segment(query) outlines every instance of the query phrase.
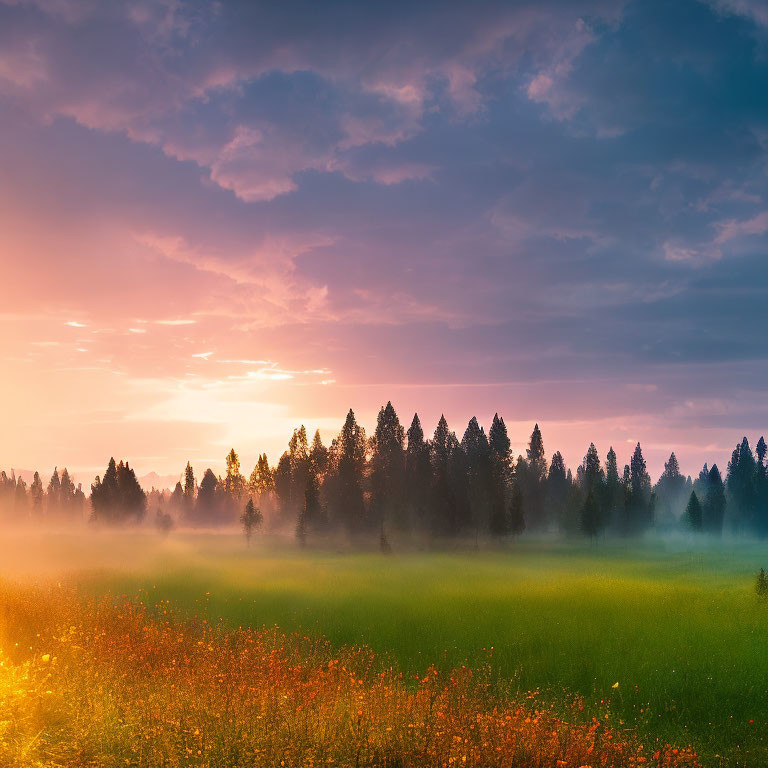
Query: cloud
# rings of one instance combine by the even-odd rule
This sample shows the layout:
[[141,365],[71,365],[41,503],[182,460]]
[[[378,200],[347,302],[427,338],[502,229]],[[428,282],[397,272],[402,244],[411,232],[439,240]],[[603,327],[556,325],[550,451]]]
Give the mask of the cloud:
[[[253,9],[235,4],[197,8],[163,0],[148,0],[139,4],[38,3],[41,15],[33,25],[25,14],[26,4],[8,11],[17,42],[0,60],[0,83],[4,73],[25,73],[20,104],[49,121],[62,114],[93,130],[116,132],[160,148],[173,158],[192,161],[208,171],[212,181],[247,202],[267,201],[296,191],[298,174],[308,171],[335,172],[389,185],[414,176],[402,173],[403,163],[368,174],[355,168],[349,150],[379,143],[394,147],[423,132],[425,117],[433,110],[452,110],[461,119],[477,114],[486,101],[479,83],[489,69],[508,70],[529,54],[542,66],[530,89],[531,97],[547,102],[554,115],[567,116],[576,108],[562,86],[580,51],[592,40],[587,24],[564,7],[483,5],[469,13],[458,4],[408,13],[396,27],[387,22],[383,7],[371,6],[372,19],[344,18],[344,9],[305,7],[307,18],[318,22],[313,35],[298,32],[290,42],[280,39],[286,18],[274,10],[252,17]],[[591,2],[581,6],[599,17],[616,14],[610,3]],[[76,44],[82,38],[100,38],[99,47]],[[436,27],[444,37],[423,35]]]
[[768,210],[761,212],[750,218],[744,220],[730,219],[713,223],[718,232],[715,242],[721,245],[726,243],[732,240],[746,236],[759,236],[768,232]]
[[[535,419],[552,422],[551,444],[582,456],[589,439],[640,435],[660,445],[720,445],[727,427],[741,430],[763,416],[759,391],[738,392],[740,403],[708,435],[680,403],[708,403],[732,386],[733,370],[745,381],[764,381],[768,368],[760,325],[742,319],[761,316],[768,266],[753,238],[764,237],[768,157],[767,67],[750,7],[728,14],[702,2],[430,2],[393,9],[385,3],[202,3],[43,0],[0,4],[0,167],[0,297],[4,368],[0,394],[11,407],[4,444],[54,466],[64,451],[77,451],[81,464],[103,466],[102,450],[139,450],[148,425],[169,427],[164,408],[172,408],[174,441],[163,436],[157,470],[179,470],[189,456],[219,456],[220,441],[279,453],[291,428],[309,413],[334,429],[350,405],[373,425],[379,404],[394,396],[401,412],[419,410],[429,424],[446,408],[454,424],[505,408],[523,444]],[[274,420],[264,434],[244,424],[265,414]],[[46,446],[33,440],[46,424]],[[142,428],[125,425],[138,413]]]
[[761,0],[705,0],[722,13],[746,17],[755,23],[763,27],[768,27],[768,6]]
[[697,246],[692,246],[675,239],[664,241],[663,246],[664,256],[667,261],[675,263],[691,264],[695,266],[704,264],[719,260],[722,256],[721,250],[708,244]]
[[534,102],[546,104],[552,116],[560,121],[572,118],[585,100],[584,95],[575,91],[569,86],[568,79],[574,68],[575,61],[585,48],[596,40],[596,37],[586,22],[578,18],[571,33],[563,40],[548,66],[538,72],[530,81],[527,88],[527,95]]

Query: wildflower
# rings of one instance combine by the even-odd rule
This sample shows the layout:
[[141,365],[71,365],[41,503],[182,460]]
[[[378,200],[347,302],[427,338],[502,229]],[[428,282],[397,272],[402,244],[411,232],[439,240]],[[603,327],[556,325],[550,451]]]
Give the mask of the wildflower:
[[618,689],[619,687],[619,682],[617,681],[611,686],[613,690],[614,689]]
[[48,663],[50,660],[50,654],[47,653],[42,655],[41,660],[44,663]]

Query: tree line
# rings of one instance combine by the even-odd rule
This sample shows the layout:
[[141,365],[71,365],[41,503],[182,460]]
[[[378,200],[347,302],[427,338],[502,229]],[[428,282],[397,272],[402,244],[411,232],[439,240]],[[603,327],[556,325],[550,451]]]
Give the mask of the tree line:
[[[317,431],[310,443],[305,426],[297,428],[275,466],[262,453],[248,478],[242,473],[239,456],[233,448],[227,456],[224,477],[206,468],[199,482],[189,461],[173,491],[143,491],[129,463],[111,459],[104,474],[91,484],[89,519],[101,524],[121,524],[144,521],[148,509],[154,510],[154,523],[165,532],[175,524],[194,527],[226,526],[243,522],[248,538],[263,519],[274,530],[291,530],[302,544],[312,537],[341,531],[354,538],[377,536],[382,549],[388,549],[391,535],[416,535],[429,538],[472,537],[505,537],[554,531],[594,538],[606,534],[638,537],[653,527],[660,530],[684,529],[718,535],[725,531],[768,536],[768,480],[765,439],[759,438],[754,454],[746,437],[735,448],[724,480],[717,466],[704,466],[695,481],[681,474],[677,458],[673,452],[656,484],[652,483],[639,442],[628,464],[620,469],[612,446],[603,460],[592,442],[574,474],[557,451],[547,460],[541,431],[536,424],[524,453],[514,458],[505,422],[497,413],[487,431],[472,417],[460,440],[442,416],[431,438],[426,437],[417,413],[406,431],[390,402],[379,411],[374,433],[369,439],[351,409],[338,436],[326,447]],[[0,472],[0,499],[22,516],[42,518],[82,517],[88,504],[81,488],[74,488],[66,469],[60,475],[56,469],[46,490],[37,474],[29,489],[20,478]]]

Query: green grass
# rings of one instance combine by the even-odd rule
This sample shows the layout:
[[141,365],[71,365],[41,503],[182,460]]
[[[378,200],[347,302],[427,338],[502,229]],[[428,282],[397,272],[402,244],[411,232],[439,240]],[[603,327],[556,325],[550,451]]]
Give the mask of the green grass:
[[[561,700],[564,692],[585,697],[585,712],[599,713],[609,699],[611,718],[640,729],[646,738],[694,745],[713,763],[720,754],[733,764],[762,765],[768,764],[768,603],[761,603],[754,592],[754,576],[760,565],[768,565],[768,546],[748,545],[694,551],[684,548],[601,544],[597,547],[522,541],[509,551],[447,554],[348,554],[246,551],[238,537],[180,537],[146,549],[146,539],[132,535],[118,543],[120,563],[133,562],[132,553],[143,551],[133,570],[91,570],[76,577],[87,591],[134,594],[141,588],[151,591],[153,599],[169,599],[186,614],[237,625],[280,625],[284,630],[323,634],[336,644],[368,644],[410,672],[422,672],[429,665],[484,664],[491,648],[494,670],[524,690],[539,688]],[[73,544],[60,540],[45,545],[61,553]],[[110,538],[104,552],[116,545]]]

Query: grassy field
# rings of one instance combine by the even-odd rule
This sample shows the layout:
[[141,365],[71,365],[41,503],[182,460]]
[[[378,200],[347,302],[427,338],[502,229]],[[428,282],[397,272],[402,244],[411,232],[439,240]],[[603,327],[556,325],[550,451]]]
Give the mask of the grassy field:
[[754,594],[754,573],[768,562],[768,547],[741,544],[711,549],[680,546],[601,544],[595,547],[523,540],[510,551],[389,555],[299,552],[266,542],[247,552],[238,537],[179,535],[161,543],[134,534],[122,537],[96,537],[86,548],[80,540],[54,536],[38,542],[39,565],[24,557],[20,546],[5,542],[5,569],[47,569],[50,575],[80,567],[70,578],[89,595],[139,595],[150,605],[166,599],[184,615],[231,627],[279,626],[283,631],[325,636],[334,647],[363,644],[384,655],[406,673],[422,675],[431,663],[442,669],[491,662],[494,673],[522,691],[539,689],[554,701],[565,702],[574,694],[584,697],[584,715],[609,713],[616,728],[636,728],[645,739],[695,746],[709,764],[765,765],[768,761],[768,609]]

